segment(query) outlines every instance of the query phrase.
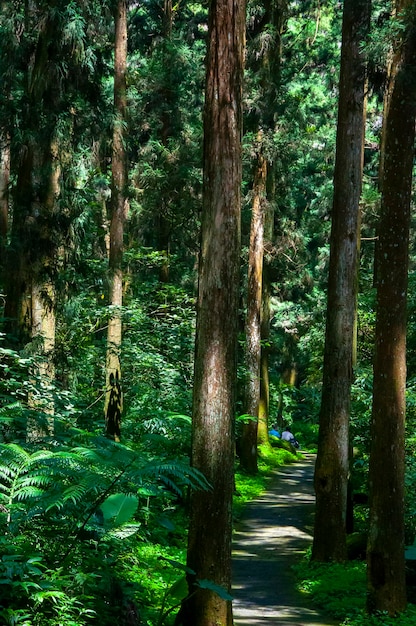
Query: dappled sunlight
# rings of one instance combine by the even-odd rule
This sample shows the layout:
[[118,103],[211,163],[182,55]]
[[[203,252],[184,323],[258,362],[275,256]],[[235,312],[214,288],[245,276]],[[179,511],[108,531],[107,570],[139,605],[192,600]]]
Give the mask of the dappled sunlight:
[[283,467],[280,471],[275,473],[269,484],[266,492],[248,505],[244,515],[234,532],[233,569],[233,609],[235,626],[273,624],[277,626],[310,626],[329,626],[335,622],[322,616],[310,606],[308,598],[296,589],[296,578],[292,567],[312,542],[314,503],[313,480],[313,457],[292,465]]

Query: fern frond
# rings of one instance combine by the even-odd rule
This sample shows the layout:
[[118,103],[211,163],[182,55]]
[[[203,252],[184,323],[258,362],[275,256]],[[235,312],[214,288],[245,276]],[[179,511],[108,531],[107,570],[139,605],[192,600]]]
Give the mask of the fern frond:
[[71,501],[76,504],[88,493],[92,491],[92,484],[89,479],[84,480],[77,484],[69,486],[63,493],[63,502]]
[[4,455],[12,455],[16,458],[20,458],[23,462],[30,458],[30,453],[25,450],[24,448],[17,444],[13,443],[9,443],[7,444],[0,444],[0,448],[1,458]]
[[44,494],[44,490],[40,488],[34,486],[28,485],[15,491],[14,495],[14,499],[18,501],[22,501],[30,499],[41,498]]
[[16,482],[17,489],[21,489],[27,486],[32,486],[45,487],[49,485],[51,481],[51,476],[48,474],[27,474],[19,478]]
[[[188,486],[194,489],[205,490],[210,490],[211,486],[205,476],[199,471],[184,464],[173,462],[167,462],[163,463],[154,463],[146,465],[143,467],[140,473],[142,477],[155,477],[168,484],[167,481],[172,481],[172,477],[174,478],[183,485]],[[168,485],[172,488],[172,484]]]

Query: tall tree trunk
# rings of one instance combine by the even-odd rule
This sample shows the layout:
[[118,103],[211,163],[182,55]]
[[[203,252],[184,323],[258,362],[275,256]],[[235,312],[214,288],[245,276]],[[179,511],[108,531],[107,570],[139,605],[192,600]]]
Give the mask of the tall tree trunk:
[[266,196],[272,200],[265,203],[264,226],[264,245],[262,279],[261,325],[261,344],[260,367],[261,373],[258,424],[258,444],[265,444],[270,445],[269,436],[270,388],[269,366],[271,306],[270,255],[265,253],[267,250],[272,248],[273,235],[274,231],[274,212],[273,201],[275,194],[274,176],[268,164],[266,183]]
[[0,134],[0,271],[4,271],[5,250],[7,241],[8,227],[9,197],[10,171],[10,138],[7,132],[1,131]]
[[30,271],[29,250],[32,237],[31,228],[34,218],[31,219],[31,206],[33,194],[32,175],[34,156],[33,157],[34,148],[29,142],[24,149],[18,169],[13,197],[13,218],[10,235],[10,243],[6,251],[5,272],[5,282],[6,300],[4,314],[4,330],[15,345],[24,345],[30,338],[30,328],[29,299]]
[[120,427],[122,408],[122,398],[120,352],[122,339],[122,313],[123,273],[122,269],[124,225],[126,217],[127,205],[126,191],[127,183],[127,160],[125,148],[126,101],[127,30],[127,7],[126,0],[118,0],[115,19],[114,99],[115,119],[113,131],[111,207],[110,241],[109,260],[109,294],[110,308],[107,338],[106,381],[105,417],[107,435],[119,441],[121,436]]
[[249,253],[247,298],[247,311],[245,328],[246,340],[246,360],[247,376],[245,400],[245,414],[250,417],[243,424],[240,446],[240,461],[243,469],[252,474],[257,473],[258,416],[260,399],[261,353],[261,315],[262,293],[263,254],[264,244],[264,210],[267,169],[267,161],[261,150],[262,137],[260,132],[256,169],[254,177]]
[[[171,202],[171,198],[165,196],[169,196],[165,193],[160,202],[158,209],[158,220],[157,224],[158,244],[158,248],[161,254],[161,263],[159,271],[159,279],[161,283],[168,283],[170,275],[170,249],[172,225],[169,216],[169,209]],[[161,117],[162,128],[161,129],[161,142],[164,147],[168,149],[168,143],[172,133],[172,119],[176,103],[173,102],[174,98],[174,91],[169,83],[164,86],[161,93],[165,107]],[[172,36],[173,19],[175,12],[172,5],[172,0],[164,0],[163,6],[162,25],[162,53],[167,64],[170,60],[168,43]]]
[[204,184],[196,339],[195,369],[193,394],[192,465],[206,476],[212,487],[210,492],[196,492],[192,493],[187,563],[196,575],[189,577],[189,597],[183,602],[178,622],[186,626],[232,626],[232,602],[209,589],[194,588],[195,581],[207,579],[229,592],[231,587],[232,500],[234,481],[234,432],[239,292],[241,186],[242,169],[241,158],[243,54],[245,26],[245,4],[236,0],[213,0],[210,5],[204,121]]
[[346,518],[349,465],[349,430],[350,392],[353,373],[352,361],[353,357],[359,236],[359,203],[361,191],[364,125],[363,121],[364,109],[365,64],[362,51],[362,45],[368,31],[370,8],[369,0],[345,0],[344,5],[336,155],[328,288],[327,313],[318,449],[315,474],[316,509],[312,558],[321,561],[341,561],[346,559]]
[[404,0],[396,3],[397,10],[403,23],[402,38],[396,41],[390,78],[389,99],[386,112],[384,145],[383,171],[381,184],[382,196],[377,255],[377,290],[372,425],[372,439],[369,474],[370,494],[370,521],[367,551],[368,579],[367,606],[370,612],[385,611],[392,615],[403,610],[406,605],[404,546],[404,442],[406,363],[406,324],[408,253],[416,110],[416,22],[412,1]]
[[270,284],[268,266],[263,254],[262,289],[261,318],[261,336],[260,371],[260,391],[258,417],[258,425],[257,434],[258,444],[270,444],[268,435],[269,427],[270,390],[269,371],[269,349],[268,344],[270,336]]
[[31,276],[30,311],[30,320],[32,340],[36,357],[34,363],[33,372],[37,379],[41,390],[40,401],[34,396],[29,397],[29,405],[44,415],[41,423],[29,420],[27,428],[27,437],[32,441],[54,433],[54,415],[55,409],[52,389],[55,381],[55,336],[56,322],[55,318],[56,292],[53,276],[56,270],[57,258],[57,248],[54,242],[54,235],[51,224],[56,210],[56,202],[60,194],[60,184],[61,168],[60,164],[58,142],[54,138],[46,155],[42,170],[47,171],[49,179],[45,195],[39,209],[43,224],[38,231],[41,241],[46,243],[44,253],[38,258]]
[[[32,285],[37,282],[35,275],[45,264],[43,256],[52,256],[52,243],[47,222],[49,210],[46,206],[47,198],[52,182],[52,137],[54,137],[55,122],[46,106],[58,109],[59,90],[50,84],[51,67],[56,65],[56,59],[49,56],[51,42],[58,34],[55,27],[54,17],[51,12],[42,19],[35,50],[26,60],[27,67],[25,82],[21,125],[27,138],[26,144],[21,147],[13,198],[13,217],[9,244],[6,254],[6,282],[5,331],[21,346],[28,342],[33,335],[32,328]],[[25,6],[25,18],[29,30],[31,7],[28,2]]]
[[254,20],[250,34],[253,41],[265,32],[274,34],[273,45],[261,46],[262,53],[251,55],[252,69],[260,78],[261,98],[258,112],[254,117],[253,130],[257,135],[256,161],[254,165],[253,195],[249,258],[246,330],[246,352],[247,380],[245,400],[245,413],[252,418],[243,425],[239,448],[242,467],[252,474],[257,471],[257,446],[268,444],[269,390],[268,349],[265,343],[269,337],[270,325],[270,286],[267,281],[267,260],[263,258],[265,245],[272,242],[274,217],[273,206],[275,196],[273,164],[273,158],[268,155],[269,135],[275,133],[275,107],[276,95],[280,80],[281,48],[281,36],[286,18],[287,0],[268,0],[264,4],[264,14],[259,22]]

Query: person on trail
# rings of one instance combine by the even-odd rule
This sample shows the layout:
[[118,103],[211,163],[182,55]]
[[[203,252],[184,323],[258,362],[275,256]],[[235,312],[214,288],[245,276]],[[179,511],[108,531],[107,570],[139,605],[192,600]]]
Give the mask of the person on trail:
[[287,426],[283,432],[282,431],[281,439],[284,441],[288,441],[293,447],[298,448],[299,448],[299,443],[291,432]]
[[270,431],[269,429],[269,435],[273,436],[274,437],[279,438],[281,437],[280,433],[276,424],[273,424],[271,427]]

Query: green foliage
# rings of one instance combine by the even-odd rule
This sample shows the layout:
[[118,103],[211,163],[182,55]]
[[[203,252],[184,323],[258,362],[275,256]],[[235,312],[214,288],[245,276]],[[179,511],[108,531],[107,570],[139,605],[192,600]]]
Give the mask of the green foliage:
[[[150,538],[157,521],[169,527],[168,518],[164,521],[158,504],[150,505],[150,498],[163,502],[173,492],[179,495],[187,488],[210,488],[202,475],[179,462],[155,461],[147,456],[143,449],[135,450],[93,435],[75,430],[61,443],[56,440],[51,448],[33,451],[13,443],[0,445],[0,522],[3,538],[4,555],[1,562],[0,603],[6,619],[15,619],[10,611],[26,616],[27,624],[57,623],[66,618],[70,624],[84,624],[98,612],[106,619],[105,603],[97,607],[96,584],[98,574],[104,598],[111,592],[112,572],[107,554],[123,555],[123,542],[135,535],[143,540]],[[90,552],[95,545],[95,554]]]
[[184,533],[181,548],[170,545],[161,545],[157,543],[142,543],[127,555],[123,563],[123,567],[128,573],[128,578],[136,587],[136,595],[142,606],[141,616],[144,624],[152,626],[165,624],[182,600],[187,594],[188,590],[184,574],[188,570],[183,564],[186,559],[186,544]]
[[416,605],[409,604],[408,609],[402,614],[394,618],[384,614],[370,616],[365,612],[366,592],[366,580],[365,563],[356,561],[344,564],[334,564],[317,563],[310,560],[310,551],[295,567],[299,589],[310,596],[314,603],[322,609],[330,616],[340,622],[341,626],[404,626],[416,624]]
[[[187,491],[196,488],[210,488],[202,476],[189,470],[197,257],[202,185],[202,118],[207,5],[188,1],[174,5],[171,23],[157,1],[130,5],[128,82],[129,130],[126,146],[129,156],[129,215],[125,230],[122,368],[124,404],[121,445],[103,439],[103,396],[107,324],[109,320],[106,242],[111,173],[113,1],[25,2],[0,2],[0,76],[5,97],[0,102],[0,128],[11,138],[12,164],[9,199],[11,216],[18,216],[19,164],[29,146],[40,145],[46,156],[52,137],[59,142],[60,192],[50,222],[41,222],[59,252],[50,269],[58,294],[56,307],[55,384],[49,388],[54,404],[54,432],[38,442],[29,442],[28,424],[46,423],[52,417],[28,401],[30,396],[50,402],[41,392],[44,381],[36,373],[36,345],[17,346],[9,336],[7,347],[0,346],[0,582],[1,618],[6,625],[49,626],[117,623],[126,602],[139,603],[142,621],[152,625],[169,621],[185,590],[182,564],[185,560]],[[263,128],[262,150],[269,160],[275,235],[265,251],[271,286],[271,331],[267,343],[270,365],[270,416],[282,415],[306,450],[316,449],[320,400],[335,139],[341,12],[339,2],[289,1],[281,39],[266,5],[248,3],[247,69],[245,78],[243,264],[247,256],[254,159],[259,151],[257,125]],[[358,305],[358,360],[352,392],[351,435],[355,453],[352,474],[353,489],[366,491],[369,449],[375,310],[373,279],[374,237],[379,212],[378,167],[386,53],[399,25],[389,18],[390,1],[374,0],[369,58],[368,120],[363,183],[361,266]],[[415,276],[411,271],[409,283],[408,372],[406,451],[406,534],[410,541],[416,529],[416,445]],[[269,470],[296,458],[289,449],[261,447],[257,478],[237,473],[233,515],[238,517],[245,502],[263,491]],[[342,614],[339,591],[324,581],[319,591],[323,603],[332,600]],[[36,166],[34,196],[42,198],[47,185],[44,169]],[[355,593],[339,571],[330,571],[329,578]],[[348,624],[371,624],[371,620],[358,613]],[[290,370],[296,374],[296,386],[281,382]],[[33,62],[45,36],[45,59]],[[166,261],[169,266],[169,283],[159,279]],[[36,202],[26,220],[32,224],[39,208]],[[276,67],[280,43],[283,63]],[[359,522],[365,528],[364,511]]]
[[104,519],[104,524],[116,527],[123,525],[131,519],[136,512],[138,507],[138,500],[137,496],[130,494],[116,493],[107,497],[100,506]]

